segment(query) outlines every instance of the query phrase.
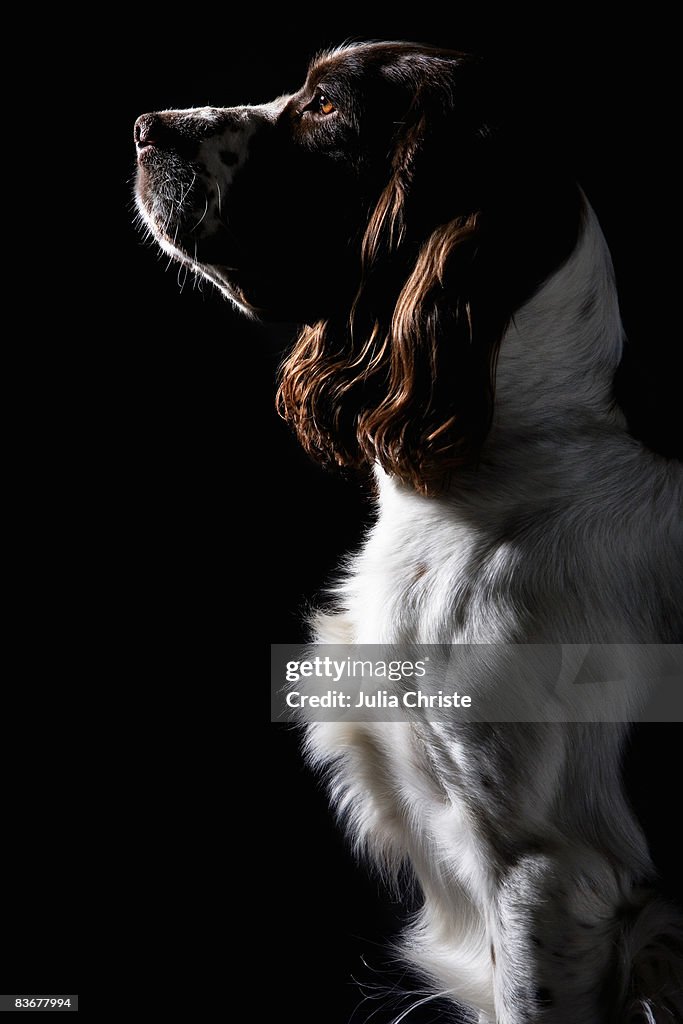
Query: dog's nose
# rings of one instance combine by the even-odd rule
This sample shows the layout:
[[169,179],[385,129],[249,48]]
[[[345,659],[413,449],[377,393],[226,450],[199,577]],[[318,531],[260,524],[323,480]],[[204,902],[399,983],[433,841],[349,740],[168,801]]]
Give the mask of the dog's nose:
[[170,141],[173,132],[160,114],[153,113],[142,114],[136,121],[134,129],[134,137],[137,148],[141,149],[148,145],[155,145],[162,146]]

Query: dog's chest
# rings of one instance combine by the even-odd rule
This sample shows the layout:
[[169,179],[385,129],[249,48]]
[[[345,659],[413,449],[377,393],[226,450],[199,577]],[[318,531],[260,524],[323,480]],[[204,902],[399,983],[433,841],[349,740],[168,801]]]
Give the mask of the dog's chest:
[[441,501],[395,491],[387,496],[386,486],[382,494],[378,521],[370,533],[363,548],[351,563],[350,571],[338,591],[348,624],[348,642],[363,644],[392,643],[418,643],[491,642],[498,639],[501,625],[507,626],[507,616],[502,611],[498,596],[506,589],[495,584],[509,572],[509,553],[505,547],[490,540],[482,530],[464,520],[457,510]]

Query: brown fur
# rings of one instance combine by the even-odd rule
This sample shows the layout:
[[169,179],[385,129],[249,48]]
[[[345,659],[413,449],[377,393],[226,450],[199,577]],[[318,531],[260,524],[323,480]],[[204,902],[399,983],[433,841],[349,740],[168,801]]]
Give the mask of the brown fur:
[[[359,284],[350,307],[304,328],[283,366],[277,406],[310,456],[324,463],[361,469],[376,463],[424,495],[442,491],[454,472],[475,463],[491,423],[498,348],[513,312],[574,247],[578,220],[577,189],[568,182],[563,226],[547,226],[544,199],[549,189],[523,166],[504,172],[509,131],[491,129],[481,112],[466,108],[461,95],[455,104],[448,63],[431,60],[393,142],[389,176],[370,212],[358,246]],[[465,69],[469,76],[482,73],[477,63]]]

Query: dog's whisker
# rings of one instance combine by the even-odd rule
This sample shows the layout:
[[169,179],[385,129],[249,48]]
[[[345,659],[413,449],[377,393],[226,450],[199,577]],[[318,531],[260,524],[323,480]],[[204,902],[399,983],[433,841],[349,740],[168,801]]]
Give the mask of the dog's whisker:
[[201,224],[206,216],[208,210],[209,202],[207,197],[205,201],[205,207],[203,212],[200,218],[191,230],[191,233],[194,233]]
[[191,181],[182,195],[178,204],[179,209],[181,209],[183,205],[185,200],[189,194],[193,187],[196,180],[196,172],[193,172],[193,176]]

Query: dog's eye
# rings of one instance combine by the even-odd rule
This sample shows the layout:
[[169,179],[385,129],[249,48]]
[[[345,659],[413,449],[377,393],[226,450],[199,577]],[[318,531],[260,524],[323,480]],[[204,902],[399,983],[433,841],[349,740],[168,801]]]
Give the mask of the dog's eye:
[[336,108],[332,101],[323,93],[318,93],[314,102],[314,110],[318,113],[325,116],[332,114],[336,109]]

